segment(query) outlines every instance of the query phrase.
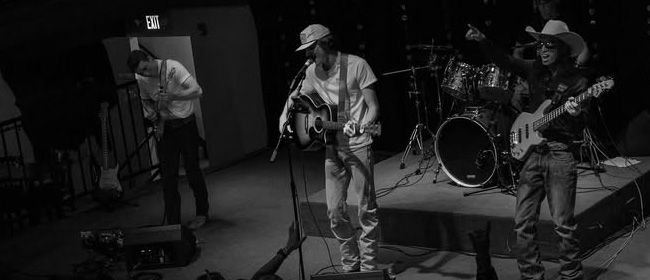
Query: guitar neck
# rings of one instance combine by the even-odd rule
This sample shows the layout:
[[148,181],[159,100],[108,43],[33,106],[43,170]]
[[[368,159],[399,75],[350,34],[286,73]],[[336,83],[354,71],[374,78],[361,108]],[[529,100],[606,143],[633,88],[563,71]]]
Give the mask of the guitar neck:
[[328,130],[341,130],[345,127],[345,123],[332,121],[320,121],[321,126],[325,129]]
[[109,168],[108,167],[108,106],[107,102],[102,104],[101,121],[101,138],[102,144],[101,142],[102,150],[102,167],[105,169]]
[[[543,115],[543,117],[533,123],[533,130],[537,130],[555,119],[560,116],[567,112],[564,106],[562,105],[549,112]],[[586,91],[581,94],[575,97],[575,101],[579,104],[593,95],[588,91]]]

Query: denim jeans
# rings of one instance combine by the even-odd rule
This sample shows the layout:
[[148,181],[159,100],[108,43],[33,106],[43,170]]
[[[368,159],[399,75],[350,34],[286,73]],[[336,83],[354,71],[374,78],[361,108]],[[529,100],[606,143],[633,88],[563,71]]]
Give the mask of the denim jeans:
[[555,226],[555,232],[559,235],[560,271],[560,279],[582,279],[582,266],[578,256],[579,252],[578,241],[575,235],[577,224],[574,214],[576,195],[577,176],[576,161],[570,151],[564,150],[533,151],[522,168],[519,180],[515,218],[515,229],[517,236],[518,253],[517,260],[522,279],[544,279],[544,268],[541,262],[539,248],[536,242],[537,238],[537,227],[542,201],[547,198],[550,212]]
[[[370,146],[363,147],[353,151],[339,150],[332,146],[326,146],[325,170],[326,182],[326,196],[331,229],[334,235],[340,243],[341,261],[344,271],[369,271],[377,269],[376,259],[378,252],[378,240],[380,236],[379,220],[377,214],[378,209],[375,192],[372,150]],[[351,223],[347,209],[347,197],[349,185],[358,198],[358,211],[359,223],[362,231],[357,241],[356,232]]]
[[178,188],[178,175],[180,156],[182,155],[184,162],[184,168],[186,172],[190,186],[194,193],[196,209],[196,215],[207,215],[209,209],[208,194],[206,184],[201,170],[199,164],[199,136],[195,118],[191,117],[187,119],[168,120],[165,125],[165,130],[162,138],[158,144],[159,148],[163,193],[164,199],[166,220],[168,224],[180,224],[181,208],[180,210],[181,200]]

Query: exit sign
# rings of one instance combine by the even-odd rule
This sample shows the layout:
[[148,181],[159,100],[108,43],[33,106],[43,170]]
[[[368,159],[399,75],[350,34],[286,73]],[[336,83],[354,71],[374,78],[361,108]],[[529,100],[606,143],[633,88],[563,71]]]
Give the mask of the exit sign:
[[169,30],[171,29],[171,23],[170,19],[168,15],[164,13],[151,13],[149,14],[141,15],[134,18],[126,21],[126,27],[129,32],[153,32]]
[[159,15],[146,15],[145,17],[146,27],[147,29],[152,30],[160,30],[161,28]]

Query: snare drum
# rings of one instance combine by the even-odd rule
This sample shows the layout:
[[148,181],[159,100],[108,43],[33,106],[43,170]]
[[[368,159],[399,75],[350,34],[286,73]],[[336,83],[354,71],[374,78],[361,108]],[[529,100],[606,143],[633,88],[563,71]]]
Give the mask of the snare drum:
[[455,59],[450,59],[445,69],[445,75],[441,85],[443,91],[455,98],[464,101],[474,101],[478,99],[474,94],[474,77],[476,73],[475,67],[465,63],[456,61]]

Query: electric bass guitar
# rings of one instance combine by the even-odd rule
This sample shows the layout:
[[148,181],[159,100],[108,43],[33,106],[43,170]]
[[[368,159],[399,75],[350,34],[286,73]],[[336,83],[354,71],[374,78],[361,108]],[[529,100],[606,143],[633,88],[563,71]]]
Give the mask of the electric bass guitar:
[[[527,157],[530,151],[530,147],[541,144],[545,139],[541,136],[541,132],[549,122],[566,113],[566,108],[562,105],[549,112],[545,112],[551,104],[551,100],[545,100],[534,113],[521,113],[514,122],[510,131],[510,148],[511,156],[516,159],[521,161]],[[610,89],[614,86],[614,80],[610,78],[593,85],[586,91],[575,97],[575,102],[580,103],[590,97],[597,97],[604,92]]]
[[98,188],[101,190],[109,193],[113,193],[117,196],[121,196],[123,192],[123,189],[118,178],[119,164],[113,168],[109,168],[108,157],[108,119],[109,105],[106,101],[101,104],[100,118],[101,122],[101,140],[102,154],[100,178],[99,177]]
[[[292,128],[295,134],[297,142],[301,149],[307,151],[313,151],[321,149],[326,145],[335,143],[336,139],[336,133],[344,128],[346,123],[336,121],[338,110],[336,105],[327,104],[317,93],[311,93],[294,98],[294,107],[292,111]],[[381,123],[361,126],[357,125],[353,127],[355,132],[364,133],[368,133],[374,136],[379,136],[381,133]]]
[[[161,94],[166,93],[169,83],[173,77],[175,73],[175,68],[172,68],[169,72],[165,80],[166,81],[160,81],[161,85],[160,86],[160,91],[157,99],[154,104],[155,108],[154,108],[157,114],[157,119],[153,122],[153,127],[155,134],[156,139],[159,141],[161,140],[164,133],[164,125],[168,115],[165,115],[165,111],[167,108],[168,102],[161,99]],[[162,64],[165,65],[166,63]]]

